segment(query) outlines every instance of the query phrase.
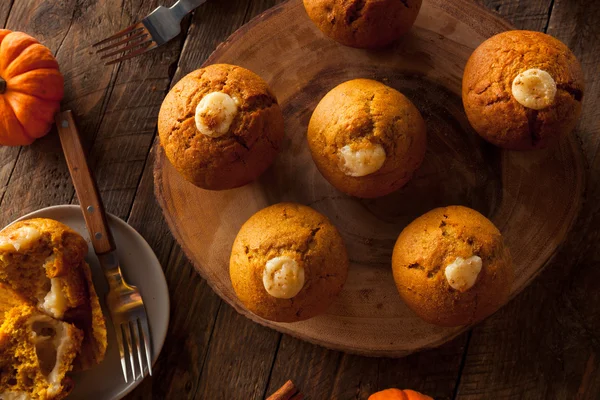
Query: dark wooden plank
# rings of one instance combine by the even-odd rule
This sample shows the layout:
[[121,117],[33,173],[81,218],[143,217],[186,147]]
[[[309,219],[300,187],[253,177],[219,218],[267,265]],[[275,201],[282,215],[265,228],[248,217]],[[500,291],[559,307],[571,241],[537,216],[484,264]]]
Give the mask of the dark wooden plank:
[[[197,399],[214,398],[232,398],[241,397],[250,399],[263,397],[267,387],[270,371],[281,335],[257,325],[238,314],[227,305],[223,303],[219,314],[203,370],[198,383]],[[180,78],[184,74],[198,67],[207,56],[238,27],[259,13],[275,5],[278,1],[268,0],[246,2],[233,0],[229,2],[218,2],[210,3],[215,14],[201,14],[192,27],[182,55],[176,79]],[[209,30],[208,20],[215,27]],[[198,53],[192,49],[200,49]]]
[[[7,185],[14,170],[15,165],[21,148],[15,147],[11,147],[1,146],[0,149],[0,206],[2,205]],[[5,222],[0,220],[0,226],[3,226],[2,222]]]
[[[153,167],[155,154],[153,149],[145,165],[143,175],[137,190],[128,222],[142,234],[154,249],[164,268],[171,293],[172,317],[167,341],[156,365],[158,377],[146,380],[129,398],[150,398],[154,393],[158,393],[157,398],[193,398],[202,382],[201,375],[212,335],[212,326],[215,322],[221,301],[196,273],[189,262],[171,263],[169,253],[181,255],[181,250],[174,240],[162,216],[162,212],[154,199],[153,186]],[[192,22],[171,85],[188,73],[198,68],[219,43],[223,41],[250,17],[248,7],[256,7],[243,0],[231,0],[222,2],[209,2],[196,11]],[[237,371],[231,371],[247,381],[237,383],[243,387],[249,387],[250,383],[259,381],[256,375],[263,376],[263,387],[257,389],[257,393],[264,389],[270,368],[256,369],[251,365],[235,365],[250,371],[251,377]],[[225,310],[226,322],[213,330],[217,332],[235,322],[248,332],[258,327],[230,310]],[[201,297],[203,301],[190,305],[190,290],[182,290],[178,279],[185,279],[188,288],[198,287],[195,297]],[[273,350],[259,363],[270,366],[274,355]],[[194,357],[179,357],[180,352],[193,349]],[[180,335],[188,334],[182,351],[180,338],[175,338],[178,331]],[[215,373],[220,374],[218,360],[211,356],[211,365],[216,365]],[[200,394],[215,389],[212,384],[199,389]],[[271,347],[278,341],[278,334],[271,336]],[[235,358],[235,352],[230,352],[222,361]],[[203,375],[211,382],[213,371]],[[246,342],[249,349],[255,348],[254,342]],[[254,336],[260,342],[262,335],[258,334]],[[247,359],[253,363],[255,354]],[[253,12],[261,11],[260,7]],[[265,3],[263,9],[269,5]]]
[[[380,359],[356,356],[347,354],[343,354],[336,372],[335,381],[330,390],[332,399],[337,399],[342,400],[349,399],[366,400],[370,395],[378,390],[381,384],[386,385],[385,387],[391,387],[385,380],[381,383],[379,381],[381,370],[381,364],[386,361]],[[403,386],[402,382],[390,384],[392,386]]]
[[[0,207],[3,201],[8,182],[13,171],[20,149],[17,147],[10,147],[0,146]],[[13,4],[13,0],[3,1],[0,4],[0,27],[4,28]],[[0,227],[2,227],[2,221],[0,221]]]
[[[162,212],[154,196],[153,173],[153,166],[156,155],[157,144],[155,145],[150,152],[145,169],[138,188],[130,215],[127,222],[140,233],[141,233],[152,248],[157,256],[167,276],[171,268],[169,261],[171,254],[179,251],[174,239],[163,217]],[[179,265],[173,270],[186,274],[191,266],[187,265]]]
[[307,397],[311,399],[367,399],[369,395],[376,391],[392,387],[415,389],[441,400],[452,398],[454,392],[467,339],[467,333],[436,349],[421,352],[399,359],[373,358],[350,355],[325,349],[284,335],[274,365],[267,393],[273,392],[288,379],[292,379]]
[[[8,24],[18,26],[19,19],[37,37],[55,51],[65,77],[66,93],[62,108],[69,108],[75,111],[85,147],[89,150],[93,142],[97,143],[90,155],[91,166],[95,173],[108,210],[123,218],[127,217],[153,139],[159,107],[170,82],[170,66],[177,62],[182,42],[176,40],[164,47],[118,66],[106,67],[99,62],[99,57],[90,51],[91,44],[132,23],[158,6],[160,1],[142,1],[126,2],[115,0],[102,3],[60,2],[54,6],[43,2],[37,4],[21,2],[13,8]],[[23,150],[15,168],[12,182],[6,190],[5,201],[1,217],[5,223],[21,214],[46,205],[68,203],[75,197],[56,137],[52,135]],[[64,25],[43,24],[54,19],[44,19],[45,13],[63,16]],[[32,191],[21,182],[31,180],[40,190]],[[11,169],[8,156],[0,178],[1,184],[5,169]],[[43,185],[43,182],[53,182],[54,186]],[[25,199],[21,203],[15,199]]]
[[241,0],[228,0],[226,1],[209,1],[202,6],[196,13],[189,31],[188,38],[185,43],[174,78],[173,83],[175,83],[188,73],[201,67],[202,64],[218,45],[224,41],[230,35],[248,20],[247,12],[254,2]]
[[[586,95],[583,112],[577,131],[589,162],[587,201],[576,226],[559,253],[536,281],[505,308],[474,330],[468,351],[458,393],[461,399],[495,398],[558,399],[598,399],[600,395],[600,379],[598,354],[600,350],[600,315],[598,308],[600,293],[598,284],[600,277],[600,251],[597,246],[598,235],[596,227],[600,224],[600,205],[595,200],[600,194],[600,167],[597,107],[600,85],[597,66],[600,60],[600,28],[597,23],[600,12],[586,1],[555,1],[547,32],[564,41],[576,54],[582,63],[587,81]],[[512,2],[526,4],[530,2]]]
[[337,379],[336,375],[341,361],[344,357],[343,353],[322,348],[287,335],[283,335],[274,363],[268,388],[265,394],[269,395],[274,392],[290,378],[306,397],[310,399],[329,399]]
[[[2,200],[2,207],[0,211],[0,225],[5,225],[21,215],[34,210],[44,205],[64,203],[66,199],[65,193],[61,190],[70,184],[68,172],[62,156],[62,151],[54,130],[50,135],[38,141],[31,146],[20,149],[4,149],[0,150],[7,158],[0,174],[0,183],[6,186]],[[24,31],[34,36],[56,53],[60,48],[69,31],[71,20],[76,4],[74,0],[52,4],[44,1],[14,2],[6,23],[7,29]],[[54,13],[61,16],[69,16],[64,18],[54,18],[51,23],[47,17],[48,13]],[[9,176],[5,175],[6,170],[13,171]]]
[[9,0],[7,1],[3,1],[0,5],[0,26],[4,27],[8,18],[9,14],[14,2],[14,0]]
[[378,365],[378,383],[377,391],[392,387],[417,390],[439,400],[452,399],[456,389],[456,383],[460,373],[463,356],[467,346],[469,333],[465,333],[438,348],[429,350],[414,354],[402,359],[381,359]]
[[171,319],[167,339],[155,367],[156,373],[154,377],[146,379],[128,398],[144,399],[153,398],[192,399],[197,389],[198,379],[206,357],[206,353],[221,300],[198,275],[175,242],[163,218],[162,213],[154,198],[152,168],[155,156],[154,147],[150,155],[138,189],[128,223],[143,235],[155,252],[164,269],[169,288],[171,303]]
[[154,397],[160,399],[178,399],[193,398],[196,388],[197,381],[205,358],[206,350],[204,343],[209,341],[213,331],[215,320],[215,316],[221,303],[219,298],[195,272],[188,264],[184,254],[177,248],[171,255],[170,259],[163,265],[169,265],[166,274],[171,300],[171,320],[167,338],[159,360],[155,366],[154,376],[145,380],[141,386],[134,391],[130,398],[146,399]]
[[530,0],[526,1],[504,0],[484,0],[483,3],[489,8],[497,12],[512,23],[516,28],[521,29],[535,30],[542,31],[547,25],[550,14],[550,8],[554,0]]
[[[65,77],[65,98],[62,103],[73,109],[80,117],[78,122],[83,133],[95,132],[102,114],[105,95],[112,79],[113,69],[101,67],[96,58],[89,55],[89,37],[116,30],[115,18],[106,10],[114,10],[120,18],[121,0],[113,0],[101,3],[90,1],[85,3],[74,0],[51,2],[40,0],[14,2],[6,28],[25,31],[33,35],[46,45],[55,53]],[[22,148],[5,192],[0,213],[0,224],[6,224],[22,214],[50,205],[68,203],[74,192],[56,132],[52,131],[49,135],[30,146]]]
[[[590,171],[588,177],[588,201],[583,209],[579,224],[571,242],[567,244],[561,260],[557,260],[556,264],[564,263],[571,266],[564,284],[557,290],[561,295],[556,297],[562,311],[556,317],[561,325],[567,327],[563,332],[568,344],[565,348],[564,357],[570,360],[578,374],[568,381],[569,389],[567,398],[586,399],[600,399],[600,360],[598,356],[600,352],[600,311],[598,307],[600,303],[600,250],[597,245],[597,228],[600,224],[600,205],[592,200],[600,197],[600,126],[597,108],[600,95],[600,76],[597,71],[600,60],[600,10],[596,7],[590,7],[590,3],[582,0],[576,1],[557,0],[554,5],[547,32],[565,42],[578,56],[582,64],[586,78],[586,98],[584,102],[582,116],[577,131],[590,164]],[[568,333],[572,330],[580,335],[572,336]]]
[[277,332],[254,323],[241,316],[230,307],[223,304],[219,313],[198,387],[194,398],[199,400],[206,399],[261,399],[264,395],[279,339],[281,335]]
[[[89,153],[90,165],[96,175],[99,189],[107,210],[124,219],[128,216],[154,136],[158,114],[162,100],[167,92],[172,78],[172,66],[177,63],[187,28],[185,23],[184,33],[181,37],[154,51],[124,62],[118,67],[115,82],[109,93],[99,126],[95,130],[86,132],[86,138],[91,148]],[[157,0],[147,1],[124,2],[120,26],[124,28],[148,14],[163,2]],[[93,43],[109,33],[105,31],[100,35],[88,38],[88,43]]]

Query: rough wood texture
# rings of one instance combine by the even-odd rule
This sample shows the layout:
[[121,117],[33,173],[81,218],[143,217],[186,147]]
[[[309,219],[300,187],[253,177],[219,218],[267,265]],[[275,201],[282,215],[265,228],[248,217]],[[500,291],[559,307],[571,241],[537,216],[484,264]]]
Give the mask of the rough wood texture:
[[13,0],[9,0],[7,1],[3,1],[0,5],[0,26],[4,27],[10,11],[12,7],[13,3]]
[[[169,335],[173,340],[168,340],[157,364],[160,371],[156,378],[146,380],[130,397],[144,399],[152,397],[159,398],[194,398],[200,384],[204,385],[198,393],[220,389],[207,383],[220,371],[227,371],[227,378],[235,377],[240,386],[246,388],[263,381],[264,388],[257,388],[255,398],[263,398],[259,389],[265,390],[270,370],[254,367],[273,360],[279,335],[269,335],[272,352],[257,352],[258,342],[264,344],[265,338],[255,335],[244,339],[248,359],[246,363],[229,363],[239,346],[238,337],[229,336],[235,345],[226,356],[211,357],[212,372],[203,373],[207,353],[213,337],[229,334],[229,324],[215,325],[218,311],[227,308],[205,282],[200,278],[174,241],[162,216],[162,211],[154,200],[153,187],[153,167],[155,154],[154,149],[149,156],[128,222],[144,235],[156,252],[165,268],[170,291],[172,312]],[[239,27],[257,14],[276,4],[278,1],[250,1],[233,0],[224,2],[209,2],[201,7],[194,16],[177,69],[173,68],[171,85],[199,66],[214,49]],[[247,333],[256,328],[253,323],[237,313],[226,310],[229,323],[234,323]],[[190,288],[194,288],[194,303],[190,304]],[[190,352],[190,357],[179,357],[182,352]]]
[[[523,398],[530,399],[596,399],[600,396],[599,351],[600,321],[598,311],[599,297],[597,288],[600,254],[597,249],[598,202],[593,200],[598,198],[600,186],[598,156],[598,141],[600,130],[597,107],[600,84],[598,73],[600,31],[596,25],[600,14],[595,6],[591,8],[587,2],[555,1],[546,23],[549,33],[563,41],[573,50],[582,63],[586,79],[586,95],[583,113],[577,131],[589,163],[587,199],[575,229],[549,266],[535,282],[496,316],[473,330],[458,391],[460,399],[490,398],[501,399]],[[503,9],[534,7],[544,2],[504,1]],[[518,27],[524,29],[539,29],[539,24],[530,21],[520,21]]]
[[64,154],[76,192],[82,206],[83,213],[90,239],[96,254],[101,255],[115,251],[116,247],[112,233],[108,225],[107,217],[96,183],[95,178],[91,173],[76,124],[71,111],[64,111],[57,114],[55,120]]
[[507,1],[503,0],[486,0],[484,2],[487,7],[497,12],[509,21],[511,21],[516,28],[523,29],[542,31],[547,27],[551,11],[551,7],[555,0],[535,0],[519,1],[511,0]]
[[[7,147],[0,147],[0,207],[2,204],[7,185],[14,168],[20,149],[21,148]],[[3,1],[0,5],[0,25],[3,29],[4,27],[13,3],[12,1]]]
[[[110,69],[102,66],[90,52],[89,44],[135,21],[158,4],[168,5],[173,1],[109,0],[100,2],[89,0],[42,1],[38,0],[4,0],[0,2],[0,27],[24,30],[41,39],[56,53],[66,78],[67,97],[63,108],[75,108],[86,148],[107,208],[124,218],[146,237],[165,268],[172,299],[172,316],[168,339],[156,367],[156,377],[146,380],[129,398],[151,399],[189,399],[224,393],[232,399],[262,399],[290,378],[312,399],[366,399],[372,392],[392,386],[418,389],[439,399],[523,399],[596,399],[600,397],[599,312],[600,251],[597,246],[600,204],[596,200],[600,195],[600,129],[597,102],[600,92],[598,71],[600,43],[599,9],[590,2],[561,0],[484,0],[485,5],[511,21],[517,28],[547,30],[567,43],[582,60],[587,77],[587,93],[578,133],[589,164],[587,200],[575,229],[547,269],[523,293],[480,326],[437,349],[422,352],[400,359],[375,359],[339,353],[261,328],[232,310],[200,278],[173,239],[154,199],[152,170],[156,154],[148,150],[153,140],[158,107],[168,87],[188,72],[199,67],[210,53],[244,22],[280,1],[274,0],[209,0],[193,17],[189,30],[168,46]],[[55,133],[28,148],[0,148],[0,223],[4,224],[26,212],[47,205],[69,202],[75,196]],[[241,332],[254,332],[248,339],[231,333],[231,325]],[[220,386],[232,379],[239,385]],[[238,360],[242,346],[245,360]],[[287,35],[289,28],[277,34]]]
[[[378,52],[366,52],[342,46],[323,36],[306,17],[302,1],[294,0],[273,9],[237,32],[209,58],[208,63],[223,62],[247,67],[265,78],[277,96],[286,116],[286,140],[274,166],[256,183],[231,191],[211,192],[200,189],[185,181],[160,152],[156,166],[156,187],[158,199],[175,236],[200,272],[220,296],[242,313],[265,325],[327,347],[365,355],[398,356],[441,344],[457,335],[462,329],[442,329],[422,322],[398,297],[389,266],[393,244],[402,228],[413,219],[434,207],[451,204],[466,204],[487,214],[502,231],[517,267],[512,296],[524,288],[553,254],[571,227],[581,204],[583,188],[583,157],[576,138],[572,137],[550,150],[532,153],[502,152],[479,139],[469,127],[464,115],[460,98],[462,68],[473,49],[486,38],[509,27],[485,10],[468,2],[425,1],[413,31],[393,48]],[[242,223],[254,212],[279,201],[294,201],[309,205],[328,216],[344,237],[351,260],[348,282],[338,299],[325,315],[301,323],[275,324],[252,315],[239,303],[231,286],[227,267],[232,243]],[[405,93],[420,109],[428,125],[428,152],[424,164],[405,188],[382,199],[363,201],[342,195],[322,178],[311,160],[305,139],[306,126],[316,102],[337,84],[356,77],[369,77],[381,80]],[[288,35],[275,36],[288,27]],[[561,196],[554,187],[566,188]]]

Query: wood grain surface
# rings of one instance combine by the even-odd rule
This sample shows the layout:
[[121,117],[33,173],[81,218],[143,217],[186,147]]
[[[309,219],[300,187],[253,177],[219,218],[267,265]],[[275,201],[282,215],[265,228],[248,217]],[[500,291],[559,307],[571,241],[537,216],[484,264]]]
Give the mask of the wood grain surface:
[[[501,151],[483,141],[472,131],[464,114],[460,97],[463,68],[472,51],[485,39],[511,27],[486,10],[470,2],[425,0],[412,32],[391,48],[375,52],[352,49],[333,42],[322,34],[307,17],[301,0],[292,0],[270,10],[236,32],[209,57],[207,63],[225,63],[239,65],[256,72],[267,81],[279,100],[286,122],[286,139],[273,167],[256,182],[239,189],[217,192],[197,188],[180,176],[160,150],[155,173],[156,194],[173,233],[194,265],[215,291],[237,310],[259,323],[326,347],[364,355],[393,357],[436,346],[456,336],[463,328],[440,328],[423,322],[400,300],[391,276],[390,262],[393,245],[400,232],[410,221],[435,207],[457,204],[470,206],[489,216],[501,230],[513,257],[516,271],[511,297],[520,292],[539,272],[561,243],[574,222],[582,202],[584,174],[583,156],[577,139],[572,135],[550,150],[534,152]],[[267,206],[282,201],[292,201],[309,205],[327,216],[342,234],[349,252],[350,266],[349,276],[343,291],[325,314],[303,322],[289,324],[266,321],[248,312],[238,300],[229,280],[228,264],[232,243],[241,225],[254,213]],[[332,88],[345,81],[360,77],[377,79],[401,91],[419,108],[426,121],[428,133],[428,150],[424,163],[411,182],[398,192],[375,200],[361,200],[347,196],[336,190],[321,176],[312,161],[305,137],[308,121],[318,101]]]
[[114,239],[108,224],[107,217],[102,201],[99,194],[95,179],[87,163],[87,155],[83,149],[77,126],[71,111],[67,110],[56,114],[55,122],[63,151],[75,190],[80,204],[92,245],[96,255],[103,255],[116,250]]
[[[67,99],[63,107],[74,109],[107,210],[125,219],[147,239],[165,268],[171,296],[171,326],[153,378],[145,380],[128,398],[137,399],[264,399],[291,378],[308,399],[366,399],[372,392],[391,386],[418,389],[438,399],[598,399],[600,395],[600,289],[600,250],[597,245],[600,234],[600,158],[600,124],[598,115],[600,44],[600,8],[585,0],[484,0],[483,4],[521,29],[546,30],[570,46],[582,62],[587,82],[584,110],[577,132],[588,162],[586,201],[574,229],[542,274],[501,311],[473,329],[441,347],[397,359],[359,357],[325,349],[263,327],[238,314],[212,291],[194,270],[171,235],[153,195],[153,166],[156,155],[151,149],[160,102],[173,83],[202,64],[215,48],[246,21],[277,4],[278,0],[210,0],[186,21],[183,35],[165,47],[111,68],[102,67],[88,46],[131,23],[160,4],[171,3],[152,0],[69,0],[48,2],[33,0],[0,1],[0,27],[22,30],[38,37],[56,53],[66,76]],[[28,148],[0,148],[0,224],[5,225],[18,216],[45,206],[70,202],[75,196],[55,132]]]

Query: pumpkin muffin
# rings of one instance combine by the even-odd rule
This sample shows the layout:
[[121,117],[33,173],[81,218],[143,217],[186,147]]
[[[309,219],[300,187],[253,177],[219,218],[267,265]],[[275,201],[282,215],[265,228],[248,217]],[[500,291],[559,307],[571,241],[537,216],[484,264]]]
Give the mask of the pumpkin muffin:
[[490,143],[507,149],[526,150],[544,148],[573,131],[580,114],[584,89],[584,78],[580,63],[566,45],[551,36],[538,32],[514,30],[495,35],[480,45],[469,58],[463,75],[462,97],[467,116],[475,131]]
[[[65,225],[50,219],[31,219],[13,224],[0,232],[0,283],[19,296],[18,302],[32,306],[52,318],[72,324],[84,333],[83,344],[76,361],[77,369],[87,369],[103,360],[107,345],[105,322],[97,295],[94,288],[89,268],[84,259],[88,249],[85,239]],[[7,304],[4,309],[12,303],[3,299],[0,304]]]
[[281,203],[266,208],[253,215],[241,228],[233,245],[230,261],[230,275],[233,287],[239,299],[250,311],[263,318],[279,322],[291,322],[305,320],[322,313],[328,308],[342,288],[347,278],[348,259],[345,247],[341,237],[336,229],[327,218],[309,207],[292,203]]
[[410,30],[415,21],[420,9],[422,0],[304,0],[304,6],[310,18],[324,34],[344,45],[359,48],[376,48],[383,47],[391,43]]
[[271,165],[279,149],[284,133],[283,115],[275,97],[266,83],[259,76],[248,70],[237,66],[222,64],[215,64],[192,72],[179,81],[166,96],[159,113],[158,130],[161,144],[169,160],[182,176],[197,186],[211,190],[223,190],[242,186],[256,179]]
[[366,79],[356,79],[341,84],[329,92],[318,104],[310,120],[307,137],[312,156],[321,174],[336,188],[350,195],[365,198],[373,198],[388,194],[402,187],[412,178],[413,174],[423,161],[426,148],[426,129],[424,121],[416,107],[401,93],[377,81]]
[[52,318],[40,312],[34,307],[25,304],[13,308],[5,314],[0,329],[0,391],[0,399],[37,399],[44,400],[65,398],[73,388],[72,380],[65,375],[72,370],[74,360],[80,349],[83,333],[73,325]]
[[425,321],[439,326],[457,326],[471,324],[479,321],[493,313],[507,301],[513,279],[513,267],[509,251],[505,246],[500,232],[489,220],[475,210],[460,206],[451,206],[433,210],[416,219],[403,230],[395,245],[392,258],[392,266],[395,282],[401,297],[408,306]]

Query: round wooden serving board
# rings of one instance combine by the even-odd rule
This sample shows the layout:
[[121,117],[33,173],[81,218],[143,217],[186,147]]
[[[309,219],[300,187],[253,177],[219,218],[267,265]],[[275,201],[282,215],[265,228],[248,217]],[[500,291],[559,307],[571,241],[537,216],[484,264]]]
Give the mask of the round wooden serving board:
[[[156,194],[173,233],[198,271],[221,297],[243,314],[264,325],[326,347],[366,355],[395,357],[442,344],[467,328],[440,328],[423,322],[400,300],[393,281],[390,263],[393,246],[399,233],[411,220],[435,207],[456,204],[467,205],[490,217],[502,232],[514,258],[516,277],[512,289],[512,297],[523,289],[542,269],[568,233],[582,202],[584,186],[584,161],[576,136],[571,136],[549,150],[530,152],[502,151],[484,142],[472,131],[464,114],[460,96],[463,68],[472,51],[485,39],[512,26],[468,0],[424,0],[420,14],[411,32],[390,49],[369,51],[344,47],[322,35],[307,17],[301,0],[290,0],[258,17],[235,33],[211,55],[207,63],[231,63],[253,70],[269,83],[281,104],[286,120],[286,138],[276,162],[257,182],[235,190],[216,192],[201,190],[180,177],[159,148],[155,170]],[[267,206],[282,201],[291,201],[309,205],[327,216],[340,231],[346,243],[351,261],[348,280],[341,294],[326,314],[304,322],[289,324],[275,323],[258,318],[240,304],[231,286],[228,269],[231,246],[240,227],[252,214]],[[347,80],[361,77],[377,79],[401,91],[420,109],[427,123],[428,149],[424,163],[409,184],[394,194],[376,200],[362,200],[339,193],[319,174],[311,158],[305,137],[308,121],[317,103],[333,87]]]

